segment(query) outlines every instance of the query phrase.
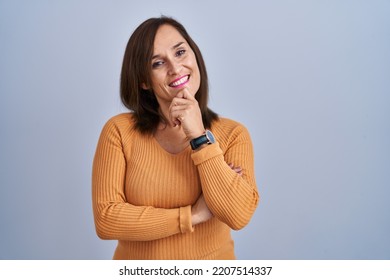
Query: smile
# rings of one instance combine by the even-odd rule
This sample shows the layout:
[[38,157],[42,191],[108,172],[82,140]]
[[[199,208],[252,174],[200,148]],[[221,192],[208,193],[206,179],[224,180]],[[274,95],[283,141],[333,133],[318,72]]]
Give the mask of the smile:
[[171,87],[180,87],[186,84],[189,80],[190,75],[186,75],[186,76],[181,77],[177,79],[168,85]]

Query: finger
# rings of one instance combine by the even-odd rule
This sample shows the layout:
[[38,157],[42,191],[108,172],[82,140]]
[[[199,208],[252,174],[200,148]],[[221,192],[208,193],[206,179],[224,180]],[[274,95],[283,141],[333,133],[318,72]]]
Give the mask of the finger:
[[181,125],[182,123],[183,118],[180,116],[176,117],[171,119],[171,120],[173,127],[175,127]]
[[189,100],[195,100],[194,96],[190,93],[188,88],[186,86],[184,89],[177,93],[176,97]]
[[181,105],[177,105],[176,103],[172,102],[169,108],[170,121],[172,126],[175,127],[181,124],[181,122],[179,119],[179,117],[180,113],[183,109]]
[[170,118],[172,121],[176,118],[177,118],[179,113],[184,109],[181,105],[171,105],[169,109],[169,112]]
[[185,119],[185,114],[181,111],[177,110],[179,111],[171,112],[171,122],[175,125],[173,126],[180,125],[181,125]]
[[176,98],[176,96],[172,101],[169,107],[169,111],[170,110],[175,107],[177,106],[184,105],[189,105],[190,103],[190,101],[180,98]]
[[179,104],[171,106],[169,110],[171,113],[174,112],[181,111],[185,111],[189,108],[187,104]]
[[184,118],[183,117],[188,114],[187,109],[188,109],[187,105],[176,105],[178,106],[173,106],[170,110],[170,115],[171,119],[176,119],[180,117]]
[[185,98],[186,94],[189,92],[187,87],[184,88],[177,93],[176,97],[179,98]]
[[184,104],[188,104],[192,103],[192,101],[188,99],[182,98],[176,96],[176,97],[173,98],[171,104],[173,103],[174,104],[176,103],[177,105]]
[[229,163],[228,165],[231,169],[237,173],[237,174],[241,175],[243,174],[242,170],[243,171],[241,167],[239,166],[234,166],[234,165],[233,163]]
[[240,168],[236,168],[234,169],[233,169],[237,174],[242,175],[243,174],[243,170]]
[[180,114],[177,114],[171,117],[172,124],[173,122],[175,125],[179,125],[183,124],[184,120],[185,122],[185,118],[182,114],[178,113]]

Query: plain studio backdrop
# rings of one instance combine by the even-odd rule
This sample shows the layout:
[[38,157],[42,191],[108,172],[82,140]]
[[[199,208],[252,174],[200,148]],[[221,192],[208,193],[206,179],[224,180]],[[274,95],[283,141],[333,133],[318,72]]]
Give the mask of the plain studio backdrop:
[[256,177],[262,201],[246,229],[233,233],[238,259],[390,259],[390,251],[390,5],[390,1],[345,1],[341,0],[313,1],[149,1],[42,1],[0,1],[0,259],[111,259],[117,242],[100,240],[95,233],[91,202],[91,166],[98,138],[103,125],[112,116],[126,111],[119,99],[119,77],[124,50],[130,35],[140,23],[150,17],[169,15],[182,22],[199,46],[205,58],[210,80],[210,107],[222,115],[243,123],[250,131],[254,145]]

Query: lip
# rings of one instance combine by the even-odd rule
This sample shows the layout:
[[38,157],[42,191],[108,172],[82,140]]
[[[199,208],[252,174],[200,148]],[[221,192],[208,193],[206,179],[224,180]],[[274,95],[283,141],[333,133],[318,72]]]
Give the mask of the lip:
[[186,75],[184,75],[176,79],[170,83],[169,84],[170,87],[176,88],[180,88],[184,86],[188,83],[190,79],[190,75],[188,74]]

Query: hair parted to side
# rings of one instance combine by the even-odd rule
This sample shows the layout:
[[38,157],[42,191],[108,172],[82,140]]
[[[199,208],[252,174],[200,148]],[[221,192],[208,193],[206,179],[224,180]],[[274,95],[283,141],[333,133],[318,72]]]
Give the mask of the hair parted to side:
[[198,47],[181,24],[170,17],[162,16],[158,18],[150,18],[137,27],[129,39],[125,52],[122,66],[120,82],[120,95],[123,104],[134,113],[135,125],[140,132],[147,134],[153,134],[159,123],[163,118],[159,112],[159,105],[155,96],[152,90],[146,90],[142,88],[142,84],[151,85],[151,61],[153,53],[155,36],[159,27],[166,24],[170,25],[176,29],[183,37],[187,42],[195,54],[200,74],[200,86],[198,92],[194,95],[198,102],[202,115],[203,123],[206,128],[210,128],[213,121],[218,119],[218,115],[208,108],[208,78],[204,60]]

